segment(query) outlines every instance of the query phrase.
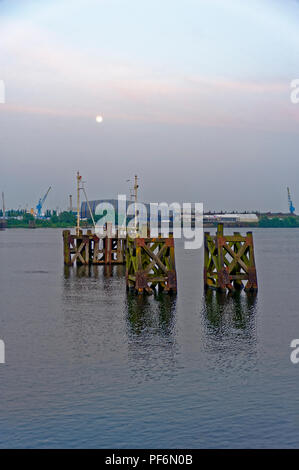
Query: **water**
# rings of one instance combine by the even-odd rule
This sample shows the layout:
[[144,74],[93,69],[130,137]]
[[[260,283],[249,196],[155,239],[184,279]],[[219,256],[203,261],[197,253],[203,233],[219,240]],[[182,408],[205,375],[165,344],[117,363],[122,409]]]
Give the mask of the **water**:
[[203,297],[203,252],[184,251],[182,243],[175,243],[178,278],[178,296],[155,298],[127,297],[123,267],[114,267],[111,278],[103,267],[92,268],[90,273],[63,270],[61,230],[51,229],[23,230],[11,229],[0,233],[0,337],[6,344],[6,364],[0,366],[0,447],[105,448],[299,447],[299,400],[298,387],[299,367],[290,363],[290,341],[299,336],[299,293],[298,276],[299,254],[299,229],[257,229],[253,231],[260,290],[256,298],[244,295],[225,299],[213,295]]

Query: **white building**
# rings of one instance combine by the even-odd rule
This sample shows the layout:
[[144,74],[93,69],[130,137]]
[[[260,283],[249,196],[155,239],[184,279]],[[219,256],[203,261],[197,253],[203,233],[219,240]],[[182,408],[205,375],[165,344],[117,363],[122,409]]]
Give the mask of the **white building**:
[[234,213],[230,214],[227,213],[223,214],[212,214],[204,215],[204,222],[227,223],[256,223],[260,220],[256,214],[242,213]]

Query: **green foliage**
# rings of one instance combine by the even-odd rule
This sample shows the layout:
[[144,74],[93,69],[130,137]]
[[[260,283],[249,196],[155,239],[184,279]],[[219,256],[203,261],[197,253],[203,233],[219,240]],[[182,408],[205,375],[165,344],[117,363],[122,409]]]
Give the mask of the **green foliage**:
[[32,215],[27,213],[23,214],[23,218],[19,220],[15,218],[7,218],[7,227],[16,227],[25,228],[29,227],[29,221],[35,221],[35,227],[56,228],[65,228],[72,227],[76,225],[76,216],[72,213],[65,211],[56,216],[56,212],[48,219],[40,219],[36,218]]
[[65,223],[72,225],[72,226],[76,224],[76,215],[70,212],[66,211],[63,212],[58,215],[60,216],[55,215],[56,218],[57,216],[58,222]]
[[293,216],[285,217],[281,218],[277,217],[270,218],[266,216],[264,216],[260,219],[259,223],[259,227],[280,228],[286,228],[299,227],[299,217]]
[[26,223],[22,220],[14,219],[12,218],[8,218],[7,221],[7,227],[18,227],[22,228],[28,227],[28,222]]
[[55,212],[51,217],[50,220],[46,221],[42,221],[42,222],[46,222],[50,225],[47,226],[54,227],[71,227],[76,225],[76,215],[70,212],[66,211],[64,211],[58,215],[57,216]]
[[34,220],[34,216],[33,215],[29,213],[25,213],[23,216],[23,222],[28,223],[29,221],[33,221]]

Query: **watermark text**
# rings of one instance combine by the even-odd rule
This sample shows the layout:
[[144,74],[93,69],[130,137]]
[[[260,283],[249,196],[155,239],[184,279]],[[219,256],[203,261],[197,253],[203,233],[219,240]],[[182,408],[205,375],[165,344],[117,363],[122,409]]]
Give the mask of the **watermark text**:
[[112,204],[106,201],[98,204],[95,209],[95,215],[100,217],[96,224],[95,233],[101,235],[104,231],[108,223],[111,236],[115,236],[117,232],[118,238],[125,238],[127,234],[132,238],[149,236],[154,238],[160,236],[167,238],[171,236],[176,239],[183,238],[185,249],[200,249],[203,243],[203,203],[181,203],[176,202],[168,203],[165,202],[144,204],[140,202],[132,203],[127,202],[126,195],[118,195],[117,208]]
[[5,345],[4,341],[0,339],[0,364],[4,364],[5,362]]
[[294,104],[298,104],[299,102],[299,79],[296,79],[292,80],[290,85],[292,90],[290,96],[291,102]]

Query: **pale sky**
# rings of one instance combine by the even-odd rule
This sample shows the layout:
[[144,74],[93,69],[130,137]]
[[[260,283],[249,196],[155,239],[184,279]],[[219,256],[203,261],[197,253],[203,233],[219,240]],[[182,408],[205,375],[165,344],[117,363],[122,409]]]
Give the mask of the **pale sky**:
[[[299,104],[295,105],[290,102],[290,82],[299,77],[299,3],[294,0],[1,0],[0,5],[0,80],[4,80],[6,89],[6,104],[0,104],[0,153],[1,157],[0,190],[5,192],[7,207],[33,207],[51,184],[52,187],[45,207],[66,209],[69,193],[75,194],[75,176],[78,169],[83,176],[90,199],[117,197],[118,193],[129,193],[126,181],[136,173],[140,176],[140,199],[149,202],[168,201],[203,202],[205,210],[259,210],[288,211],[286,187],[290,186],[294,204],[299,209]],[[95,119],[97,115],[103,116],[103,123],[97,123]]]

